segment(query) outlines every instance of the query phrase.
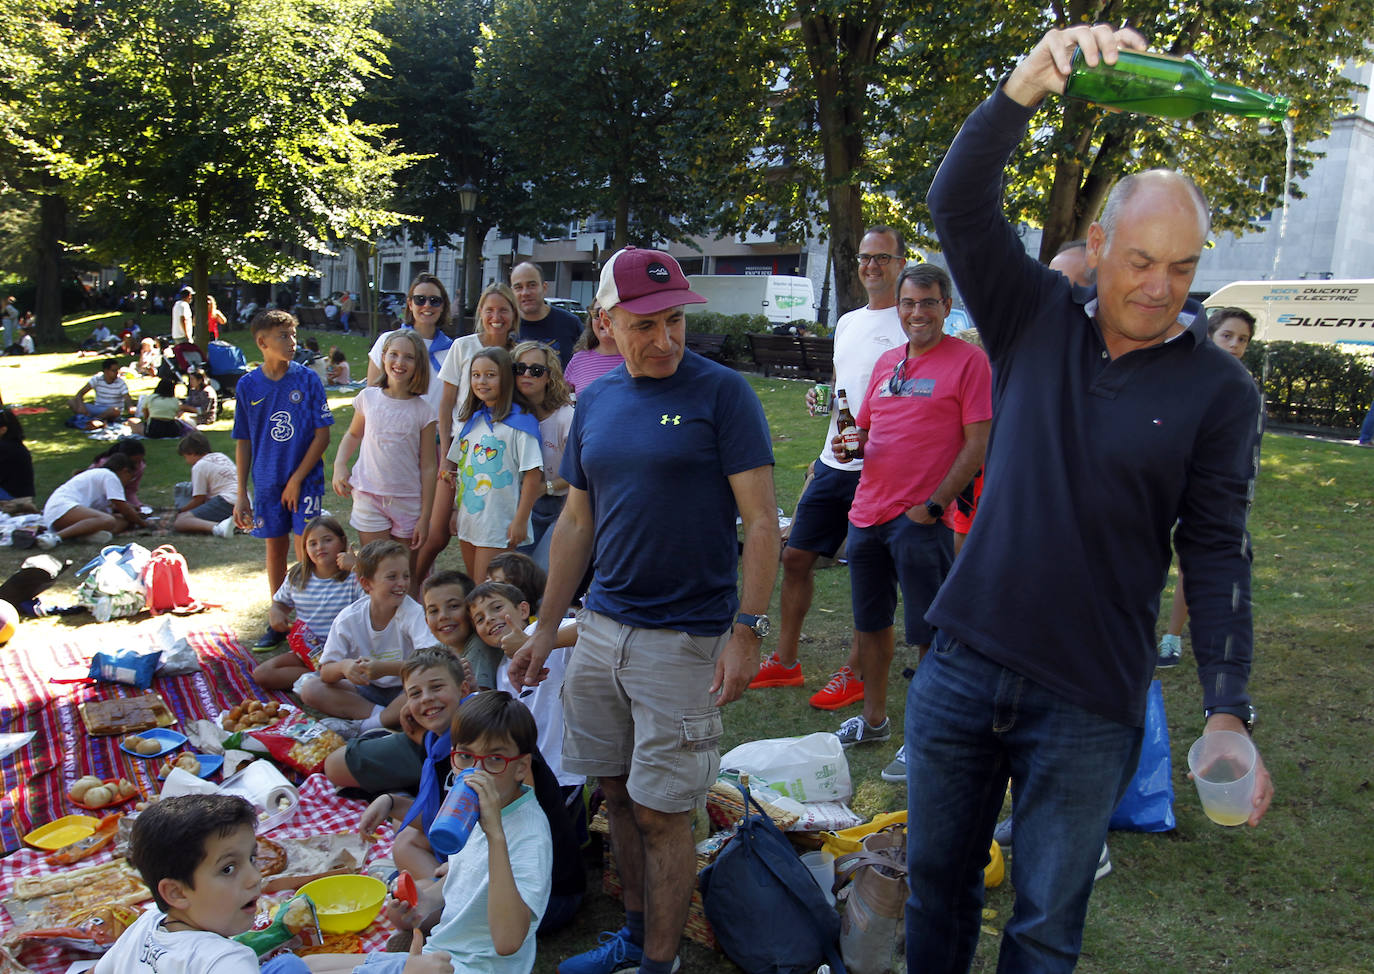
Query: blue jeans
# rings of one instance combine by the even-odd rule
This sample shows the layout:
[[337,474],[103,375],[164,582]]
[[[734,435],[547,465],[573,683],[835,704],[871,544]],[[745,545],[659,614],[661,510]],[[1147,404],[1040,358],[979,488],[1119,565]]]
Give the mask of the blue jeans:
[[998,974],[1071,971],[1079,955],[1088,900],[1110,816],[1133,775],[1143,732],[1080,708],[938,631],[931,651],[921,663],[909,687],[905,718],[905,753],[908,781],[908,857],[910,893],[906,908],[907,964],[911,974],[961,974],[969,969],[978,939],[984,894],[982,873],[1009,776],[1013,782],[1015,852],[1009,870],[1016,894],[1012,915],[1004,930]]
[[1358,442],[1363,443],[1367,443],[1374,442],[1374,405],[1371,405],[1369,412],[1363,422],[1359,433]]

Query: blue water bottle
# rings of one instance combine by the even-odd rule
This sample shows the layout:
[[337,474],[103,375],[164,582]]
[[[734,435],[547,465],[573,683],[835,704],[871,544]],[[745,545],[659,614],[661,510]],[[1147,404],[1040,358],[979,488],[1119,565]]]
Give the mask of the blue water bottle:
[[466,783],[466,779],[474,773],[475,768],[468,768],[456,773],[452,784],[429,829],[428,836],[432,849],[438,856],[446,858],[462,849],[479,819],[480,809],[479,799],[475,791]]

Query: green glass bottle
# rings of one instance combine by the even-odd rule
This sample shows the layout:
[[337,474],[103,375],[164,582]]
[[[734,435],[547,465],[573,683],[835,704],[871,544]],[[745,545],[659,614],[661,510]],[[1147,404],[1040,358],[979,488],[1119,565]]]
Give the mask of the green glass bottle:
[[1099,60],[1098,66],[1088,67],[1080,50],[1075,53],[1064,95],[1119,110],[1173,119],[1186,119],[1204,111],[1280,120],[1287,115],[1290,103],[1287,97],[1266,95],[1246,88],[1217,81],[1193,58],[1121,49],[1113,66]]

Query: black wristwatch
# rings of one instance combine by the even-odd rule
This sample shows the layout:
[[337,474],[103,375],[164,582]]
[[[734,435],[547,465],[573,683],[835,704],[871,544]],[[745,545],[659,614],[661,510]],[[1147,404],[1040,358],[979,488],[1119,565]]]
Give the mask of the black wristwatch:
[[928,512],[933,519],[938,520],[941,518],[945,510],[944,506],[932,500],[926,500],[925,505]]
[[1252,735],[1256,718],[1256,711],[1252,703],[1242,706],[1223,706],[1206,709],[1204,713],[1206,719],[1215,714],[1227,714],[1239,718],[1243,723],[1247,732]]
[[759,639],[765,639],[771,632],[771,623],[767,615],[753,615],[740,612],[735,619],[735,624],[742,624],[750,628]]

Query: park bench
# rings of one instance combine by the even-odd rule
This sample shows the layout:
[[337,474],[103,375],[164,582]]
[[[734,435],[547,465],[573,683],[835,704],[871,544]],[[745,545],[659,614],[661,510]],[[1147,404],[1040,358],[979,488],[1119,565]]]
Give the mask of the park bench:
[[748,334],[747,338],[753,359],[766,377],[775,374],[786,377],[820,379],[829,379],[833,370],[833,339],[765,334]]
[[686,343],[689,350],[717,362],[724,363],[724,345],[726,338],[725,334],[707,333],[688,333],[686,337]]

